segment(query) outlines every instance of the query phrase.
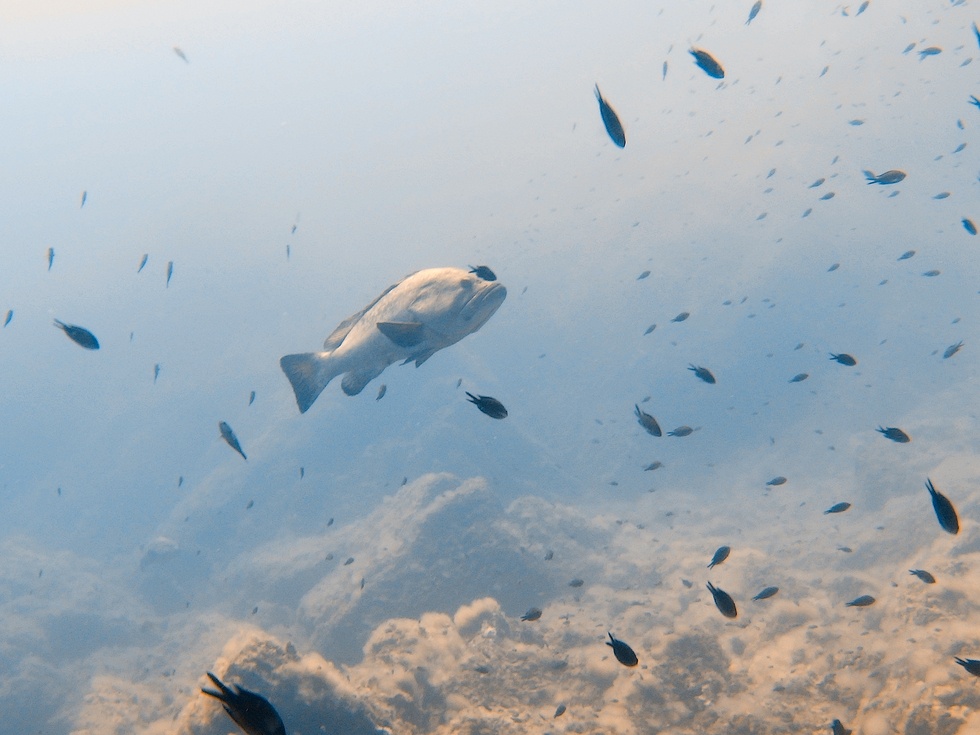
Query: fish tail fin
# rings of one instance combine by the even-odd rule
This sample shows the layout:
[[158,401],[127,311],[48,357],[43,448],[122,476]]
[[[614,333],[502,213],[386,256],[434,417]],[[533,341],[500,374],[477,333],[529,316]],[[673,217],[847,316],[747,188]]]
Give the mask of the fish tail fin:
[[293,389],[300,412],[305,413],[330,381],[340,372],[330,359],[330,352],[324,353],[307,353],[287,355],[280,358],[280,366],[290,382]]
[[207,672],[207,675],[218,688],[218,691],[202,687],[200,692],[213,697],[223,702],[229,701],[235,694],[211,672]]

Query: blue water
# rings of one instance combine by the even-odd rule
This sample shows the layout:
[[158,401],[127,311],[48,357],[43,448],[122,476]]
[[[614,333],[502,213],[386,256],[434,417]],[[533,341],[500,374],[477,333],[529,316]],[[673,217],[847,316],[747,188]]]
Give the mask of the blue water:
[[[961,221],[980,222],[975,17],[965,2],[839,4],[766,2],[748,27],[749,3],[386,4],[181,2],[152,6],[122,1],[0,9],[6,176],[0,177],[0,315],[14,313],[0,333],[0,622],[0,733],[228,733],[236,726],[200,689],[206,670],[268,696],[290,731],[748,733],[828,732],[835,717],[861,735],[978,732],[976,681],[953,659],[980,657],[975,591],[979,583],[977,242]],[[407,274],[423,268],[487,264],[509,292],[486,326],[419,366],[393,366],[354,398],[333,382],[303,416],[277,363],[283,354],[316,350],[336,325]],[[924,487],[927,476],[958,508],[960,533],[941,530]],[[620,150],[605,132],[593,91],[596,83],[621,120],[628,143]],[[92,330],[102,349],[85,351],[52,326],[54,318]],[[652,438],[636,423],[634,403],[655,416],[665,432],[686,425],[690,436]],[[497,397],[510,412],[501,422],[477,412],[463,391]],[[638,667],[623,667],[604,644],[610,631],[637,651]],[[705,586],[708,580],[733,595],[739,617],[722,618]],[[705,48],[726,68],[723,81],[707,77],[687,51]],[[862,170],[906,172],[896,185],[868,185]],[[218,421],[233,426],[247,462],[219,438]],[[913,440],[897,445],[874,430],[900,426]],[[713,551],[731,545],[731,558],[708,572]],[[697,380],[690,365],[709,367],[718,384]],[[830,352],[855,355],[854,368],[829,361]],[[843,606],[864,593],[877,599],[869,608]],[[907,570],[928,569],[938,582],[927,586]],[[749,599],[770,584],[780,591],[767,601]]]

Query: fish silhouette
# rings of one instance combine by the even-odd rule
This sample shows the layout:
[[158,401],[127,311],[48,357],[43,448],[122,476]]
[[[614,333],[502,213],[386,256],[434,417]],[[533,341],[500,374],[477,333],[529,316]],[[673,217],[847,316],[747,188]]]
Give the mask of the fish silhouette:
[[219,421],[219,429],[221,437],[225,440],[227,444],[242,456],[247,462],[247,457],[242,449],[238,439],[234,432],[228,423],[224,421]]
[[263,696],[234,684],[229,688],[212,673],[207,671],[208,676],[217,688],[217,691],[202,687],[201,692],[219,700],[230,717],[248,735],[285,735],[286,731],[281,718],[271,703]]
[[927,478],[926,487],[930,494],[934,510],[941,527],[950,534],[956,535],[959,530],[959,523],[957,514],[954,507],[947,497],[935,489],[930,479]]
[[651,415],[645,412],[639,408],[638,404],[635,404],[635,415],[637,416],[638,422],[647,432],[653,436],[658,437],[662,437],[662,430],[655,418]]
[[617,146],[621,148],[625,148],[626,142],[625,133],[621,123],[616,113],[613,109],[602,96],[597,85],[595,87],[595,95],[599,105],[601,117],[608,135]]
[[688,51],[694,57],[696,65],[702,69],[708,76],[718,79],[723,79],[725,75],[724,69],[717,60],[716,60],[706,51],[697,48],[693,48]]
[[719,611],[727,618],[733,618],[737,617],[737,609],[734,600],[728,593],[721,589],[714,586],[708,581],[707,587],[711,593],[715,604]]
[[68,337],[77,344],[86,349],[91,350],[98,350],[100,347],[98,340],[90,331],[82,327],[65,323],[55,319],[54,325],[63,330]]
[[707,566],[708,570],[724,562],[730,554],[731,550],[730,546],[720,546],[715,552],[710,562]]
[[613,648],[614,655],[619,662],[625,666],[632,667],[638,665],[638,659],[632,648],[624,642],[615,638],[609,631],[608,634],[610,640],[605,644]]
[[500,401],[492,397],[483,395],[477,396],[466,392],[469,401],[475,405],[480,411],[494,419],[505,419],[508,415],[507,410]]

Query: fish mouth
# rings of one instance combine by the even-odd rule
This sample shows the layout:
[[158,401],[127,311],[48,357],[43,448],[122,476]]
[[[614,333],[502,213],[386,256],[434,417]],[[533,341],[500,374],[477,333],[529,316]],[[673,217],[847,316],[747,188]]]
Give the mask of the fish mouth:
[[478,323],[475,328],[478,328],[490,318],[503,302],[506,296],[506,288],[498,282],[483,282],[480,289],[476,291],[462,307],[461,312],[466,320],[475,319]]

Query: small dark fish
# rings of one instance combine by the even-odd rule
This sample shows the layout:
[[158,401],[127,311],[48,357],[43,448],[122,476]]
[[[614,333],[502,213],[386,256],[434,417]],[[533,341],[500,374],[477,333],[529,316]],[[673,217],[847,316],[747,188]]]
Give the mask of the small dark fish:
[[48,266],[48,271],[50,271],[52,267],[55,253],[53,247],[49,247],[47,252]]
[[724,562],[729,556],[732,549],[728,546],[720,546],[715,552],[710,562],[707,566],[708,570]]
[[834,719],[832,723],[831,722],[832,735],[852,735],[852,730],[844,727],[844,726],[839,719]]
[[663,467],[663,463],[659,461],[655,461],[644,468],[644,471],[650,471],[658,469]]
[[829,200],[835,197],[835,192],[828,192],[820,197],[820,200],[825,201]]
[[772,177],[776,172],[776,168],[772,168],[768,173],[766,178],[768,179]]
[[285,735],[286,731],[281,718],[271,703],[261,695],[236,685],[229,687],[224,684],[211,672],[206,673],[218,690],[201,688],[201,692],[219,700],[230,717],[247,735]]
[[951,152],[954,154],[958,153],[965,149],[967,145],[966,143],[961,143]]
[[466,391],[469,401],[475,405],[482,412],[492,418],[497,419],[503,419],[508,416],[508,412],[501,402],[494,398],[489,396],[475,396]]
[[864,0],[859,7],[855,15],[856,16],[860,15],[867,9],[870,4],[870,0]]
[[688,369],[694,372],[696,377],[709,384],[715,384],[716,380],[712,373],[706,368],[699,366],[695,366],[691,364]]
[[470,272],[483,280],[492,282],[498,280],[495,274],[487,265],[481,265],[476,267],[470,266]]
[[826,75],[829,70],[829,65],[824,67],[823,68],[817,78],[821,78]]
[[344,561],[344,566],[350,565],[355,561],[354,557],[349,557]]
[[877,430],[887,438],[898,443],[908,443],[912,440],[905,432],[898,428],[894,427],[889,427],[885,428],[879,426]]
[[682,322],[688,319],[690,315],[690,312],[682,312],[675,317],[670,321],[675,322]]
[[300,466],[302,467],[299,468],[299,474],[301,480],[305,477],[305,467]]
[[789,382],[794,383],[801,382],[805,380],[809,377],[808,373],[800,373],[791,378]]
[[849,121],[848,120],[848,124],[852,126],[860,126],[864,124],[866,122],[862,119],[853,119]]
[[787,478],[782,476],[777,476],[766,483],[767,486],[779,486],[784,484],[787,482]]
[[607,133],[615,144],[620,148],[624,148],[626,144],[626,139],[624,130],[620,121],[616,113],[610,105],[603,98],[597,85],[595,87],[595,95],[600,107],[600,113]]
[[6,314],[3,326],[6,327],[11,321],[13,317],[13,313],[14,313],[12,309],[10,309]]
[[644,336],[651,334],[656,328],[657,324],[652,324],[644,331]]
[[814,181],[808,188],[816,188],[820,186],[824,183],[826,179],[822,177]]
[[386,384],[380,384],[376,398],[376,402],[382,399],[386,393],[387,388]]
[[566,707],[564,704],[560,704],[556,709],[554,716],[555,719],[560,716],[566,712]]
[[850,508],[851,504],[847,502],[840,502],[835,504],[825,511],[824,510],[824,514],[835,514],[844,512]]
[[254,390],[250,392],[250,395],[248,405],[250,406],[253,404],[256,396],[256,392]]
[[585,581],[579,578],[574,578],[569,582],[569,586],[576,588],[582,587]]
[[834,263],[829,267],[827,272],[831,272],[835,271],[840,268],[840,263]]
[[719,611],[727,618],[733,618],[737,617],[737,609],[733,598],[727,593],[721,589],[713,586],[709,581],[707,587],[713,596],[714,602]]
[[632,648],[624,642],[617,639],[610,632],[608,633],[610,640],[605,644],[613,648],[614,655],[619,662],[625,666],[632,667],[638,665],[638,659]]
[[851,553],[852,551],[853,550],[849,547],[845,546],[842,546],[838,547],[838,550],[843,552],[846,553]]
[[906,260],[911,258],[915,255],[916,251],[914,250],[908,250],[901,255],[897,260],[901,261],[902,260]]
[[939,276],[941,272],[938,270],[933,269],[925,272],[924,271],[922,275],[925,277],[934,277]]
[[767,599],[775,595],[779,590],[779,588],[775,586],[770,586],[765,588],[752,598],[753,601],[757,601]]
[[809,216],[812,212],[812,208],[807,208],[802,215],[801,218],[805,218]]
[[181,487],[184,481],[184,477],[179,475],[177,487]]
[[141,259],[140,263],[138,267],[137,273],[140,273],[148,262],[148,254],[144,254]]
[[930,480],[927,478],[926,485],[931,497],[934,510],[938,520],[942,528],[949,533],[954,535],[958,533],[959,529],[959,523],[957,514],[952,504],[946,496],[936,490]]
[[83,190],[81,197],[80,206],[80,208],[83,208],[87,200],[87,190]]
[[962,219],[962,224],[964,228],[970,235],[975,236],[977,233],[977,228],[975,224],[968,218]]
[[684,425],[676,428],[674,430],[667,432],[667,436],[681,437],[685,437],[693,433],[694,429],[688,426]]
[[635,404],[635,415],[637,416],[638,422],[648,433],[656,437],[662,437],[662,430],[655,418],[651,415],[641,410],[637,404]]
[[666,60],[663,62],[662,71],[662,80],[665,80],[666,78],[667,73],[668,69],[668,63]]
[[928,56],[938,55],[938,54],[942,53],[942,49],[938,47],[932,46],[919,51],[920,59],[922,59]]
[[863,171],[867,179],[868,184],[890,185],[898,183],[906,178],[905,172],[898,170],[890,170],[876,176],[872,171],[868,170]]
[[173,273],[173,261],[169,261],[167,267],[167,272],[166,287],[168,287]]
[[854,366],[857,364],[857,360],[850,355],[845,353],[835,354],[830,352],[830,360],[835,361],[844,366]]
[[975,22],[973,22],[972,27],[974,33],[978,42],[978,45],[980,45],[980,29]]
[[89,350],[98,350],[100,347],[98,340],[91,332],[84,328],[79,326],[64,323],[59,320],[55,319],[54,325],[63,330],[70,339],[82,347]]
[[251,509],[254,505],[254,500],[249,500],[247,504],[246,505],[246,510],[247,510]]
[[934,576],[929,572],[925,570],[917,569],[909,570],[910,574],[917,577],[922,581],[927,584],[935,584],[936,580]]
[[173,50],[176,55],[186,63],[189,63],[189,61],[182,49],[174,45]]
[[902,53],[904,54],[908,54],[916,45],[916,44],[917,43],[913,42],[906,46]]
[[549,561],[553,559],[554,557],[554,551],[549,549],[546,553],[544,557],[544,561]]
[[935,200],[940,200],[948,198],[950,196],[950,192],[945,192],[945,191],[931,197]]
[[875,603],[875,598],[869,595],[862,595],[849,602],[845,603],[845,606],[852,607],[862,607],[869,606]]
[[334,522],[334,518],[332,517],[328,519],[327,526],[328,527],[332,526]]
[[751,8],[747,19],[745,25],[749,25],[753,19],[757,16],[760,11],[762,7],[762,0],[756,0],[756,1]]
[[158,363],[154,365],[154,382],[155,384],[157,380],[160,373],[161,367],[162,366]]
[[535,621],[541,618],[542,614],[542,610],[536,607],[531,607],[520,619],[523,621]]
[[712,78],[723,79],[725,75],[723,67],[707,52],[703,50],[693,48],[688,51],[694,57],[696,65]]
[[947,359],[951,357],[957,353],[961,349],[964,344],[962,340],[948,347],[947,347],[943,354],[943,359]]
[[980,677],[980,660],[976,659],[962,659],[957,657],[955,660],[959,665],[963,666],[966,671],[972,675]]
[[651,271],[647,270],[644,270],[637,278],[636,280],[641,280],[645,279],[650,276]]
[[247,457],[243,451],[238,439],[230,426],[227,422],[221,421],[219,423],[219,429],[221,437],[225,440],[228,445],[241,455],[247,461]]

